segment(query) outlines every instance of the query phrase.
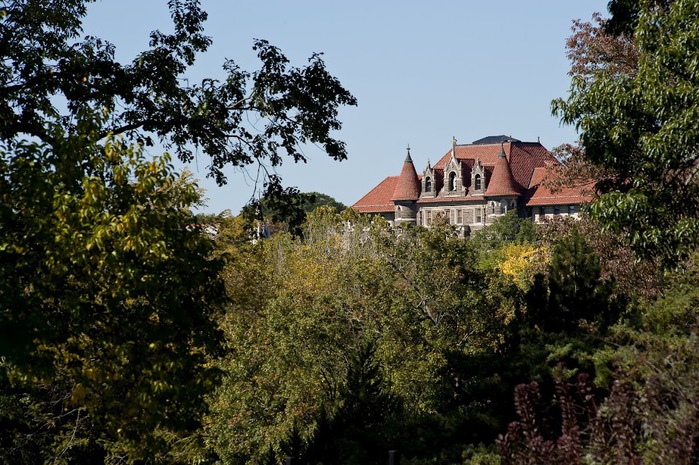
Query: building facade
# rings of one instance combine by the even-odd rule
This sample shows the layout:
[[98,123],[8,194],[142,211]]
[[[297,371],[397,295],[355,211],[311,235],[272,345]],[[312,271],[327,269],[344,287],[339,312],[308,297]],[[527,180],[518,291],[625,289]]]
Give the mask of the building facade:
[[387,177],[351,207],[357,212],[381,216],[394,225],[413,224],[428,227],[440,217],[453,225],[464,235],[481,228],[510,211],[537,222],[556,215],[578,216],[581,207],[593,200],[589,192],[591,185],[551,189],[547,186],[556,173],[553,169],[561,163],[538,142],[524,142],[505,136],[491,136],[466,144],[458,144],[453,139],[451,149],[432,167],[429,161],[419,176],[408,151],[400,175]]

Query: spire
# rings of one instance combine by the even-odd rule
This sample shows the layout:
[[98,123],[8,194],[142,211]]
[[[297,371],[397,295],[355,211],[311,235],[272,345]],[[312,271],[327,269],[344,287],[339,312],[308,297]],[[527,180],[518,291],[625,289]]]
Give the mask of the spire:
[[421,188],[419,179],[412,160],[410,156],[410,149],[408,145],[407,151],[407,155],[400,175],[397,181],[391,200],[417,200],[419,197]]
[[504,148],[504,144],[501,145],[501,150],[496,161],[485,195],[488,196],[511,196],[520,194],[520,188],[514,179]]

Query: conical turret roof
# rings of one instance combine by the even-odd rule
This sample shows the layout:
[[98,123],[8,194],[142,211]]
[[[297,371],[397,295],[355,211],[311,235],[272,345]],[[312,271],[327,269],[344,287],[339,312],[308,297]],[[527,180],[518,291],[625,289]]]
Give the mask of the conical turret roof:
[[418,200],[420,193],[420,182],[408,149],[408,151],[402,170],[395,187],[391,200],[395,201],[414,200]]
[[520,188],[514,178],[509,164],[504,151],[504,147],[501,147],[501,151],[496,161],[485,195],[488,196],[512,196],[520,194]]

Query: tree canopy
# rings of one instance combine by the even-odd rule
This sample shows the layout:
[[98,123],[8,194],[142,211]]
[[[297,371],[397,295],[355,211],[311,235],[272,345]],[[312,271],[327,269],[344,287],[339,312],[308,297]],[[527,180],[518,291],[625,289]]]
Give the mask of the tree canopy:
[[[320,54],[313,54],[306,66],[293,67],[280,49],[263,40],[256,40],[253,45],[262,65],[254,72],[242,70],[232,59],[223,63],[223,76],[206,78],[194,85],[183,79],[199,53],[205,52],[213,41],[204,32],[205,13],[197,0],[169,0],[168,4],[174,27],[173,33],[151,32],[149,48],[140,53],[128,64],[115,61],[115,45],[97,37],[82,37],[81,24],[91,0],[66,0],[49,4],[40,0],[4,1],[0,9],[0,41],[2,45],[0,67],[0,140],[9,141],[16,137],[32,137],[51,145],[56,142],[46,126],[46,122],[59,123],[69,132],[75,129],[77,110],[86,107],[108,110],[110,117],[102,122],[98,135],[123,134],[131,140],[153,145],[155,137],[183,161],[193,160],[195,147],[210,158],[209,173],[220,184],[226,181],[224,166],[243,167],[257,162],[264,170],[282,163],[284,152],[295,161],[306,161],[299,145],[305,143],[319,144],[334,159],[342,161],[347,155],[344,143],[334,137],[333,132],[342,127],[337,117],[339,106],[356,104],[356,100],[326,69]],[[266,183],[277,187],[282,180],[268,172]],[[254,129],[248,120],[258,121]]]
[[[305,66],[293,67],[279,49],[261,39],[252,44],[261,62],[258,71],[243,71],[231,59],[223,64],[223,75],[190,85],[186,77],[197,56],[212,44],[202,28],[206,17],[197,0],[168,0],[174,31],[152,31],[149,47],[127,63],[117,62],[115,46],[98,37],[84,37],[80,28],[90,0],[0,2],[0,315],[0,460],[4,463],[159,463],[188,461],[200,440],[201,420],[207,409],[206,399],[221,377],[215,362],[221,348],[220,317],[226,297],[221,274],[224,258],[214,253],[212,238],[198,226],[191,210],[200,203],[200,191],[186,174],[175,174],[169,156],[145,158],[145,147],[160,143],[185,162],[193,159],[194,149],[210,157],[209,172],[219,183],[225,182],[224,168],[258,164],[269,196],[284,192],[280,178],[267,171],[287,158],[305,162],[300,144],[320,144],[333,159],[345,159],[345,145],[333,136],[341,125],[337,117],[339,107],[357,102],[326,69],[320,54],[313,54]],[[254,127],[247,123],[249,117],[259,122]]]
[[17,141],[1,148],[0,157],[0,397],[9,408],[1,410],[3,460],[7,463],[32,463],[47,461],[72,461],[155,459],[171,452],[174,442],[193,435],[206,408],[204,397],[217,383],[218,371],[210,362],[221,346],[217,318],[225,299],[219,273],[223,262],[213,257],[211,240],[192,224],[191,208],[199,202],[199,193],[191,180],[174,174],[166,156],[146,160],[139,146],[128,146],[113,138],[98,143],[100,124],[92,121],[99,117],[86,113],[77,124],[77,133],[69,135],[60,126],[46,132],[57,142],[51,148],[36,142]]
[[676,263],[677,257],[686,256],[696,244],[699,236],[699,150],[699,133],[696,122],[699,109],[696,88],[699,76],[695,62],[699,60],[699,4],[688,1],[642,3],[636,19],[627,19],[634,25],[632,39],[638,55],[638,66],[631,72],[620,71],[613,67],[596,67],[586,76],[574,75],[570,95],[566,100],[554,101],[554,109],[564,122],[579,128],[584,157],[590,162],[607,170],[609,175],[596,184],[601,194],[590,210],[606,227],[624,232],[638,252],[664,256],[669,267]]

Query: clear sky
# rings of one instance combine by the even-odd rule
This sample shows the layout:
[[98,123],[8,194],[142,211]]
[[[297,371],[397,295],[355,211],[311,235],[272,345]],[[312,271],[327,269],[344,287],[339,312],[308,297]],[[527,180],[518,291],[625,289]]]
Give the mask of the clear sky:
[[[304,148],[309,164],[294,165],[291,161],[278,170],[287,185],[327,194],[350,206],[387,176],[399,174],[408,144],[419,173],[429,160],[434,164],[451,146],[452,135],[462,144],[490,135],[506,134],[524,141],[541,141],[548,149],[577,139],[574,128],[561,126],[550,110],[551,99],[566,96],[570,82],[564,45],[573,19],[589,20],[594,11],[606,12],[607,0],[516,0],[384,1],[258,0],[242,2],[223,0],[202,0],[203,7],[209,14],[205,32],[214,39],[210,51],[200,56],[188,79],[224,78],[221,66],[225,58],[234,59],[243,69],[254,70],[258,62],[251,48],[253,38],[266,39],[281,48],[294,65],[302,66],[313,52],[323,52],[327,68],[358,98],[359,106],[341,110],[340,117],[344,125],[338,136],[346,142],[350,159],[340,163],[332,161],[314,146]],[[83,32],[104,38],[116,44],[118,60],[129,61],[148,44],[148,33],[154,29],[169,30],[170,26],[166,0],[99,0],[89,8]],[[217,213],[229,208],[235,214],[250,199],[254,188],[245,174],[229,169],[229,184],[220,188],[206,178],[208,160],[203,154],[189,167],[207,190],[208,212]]]

